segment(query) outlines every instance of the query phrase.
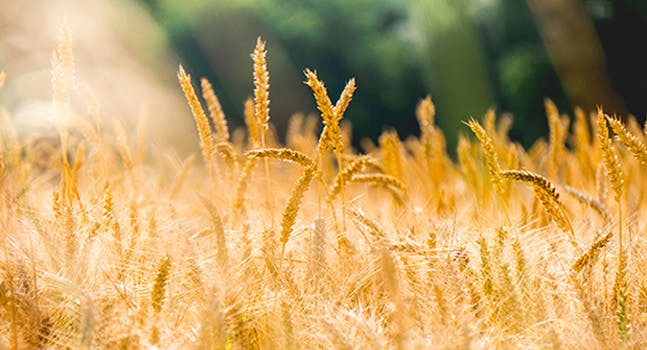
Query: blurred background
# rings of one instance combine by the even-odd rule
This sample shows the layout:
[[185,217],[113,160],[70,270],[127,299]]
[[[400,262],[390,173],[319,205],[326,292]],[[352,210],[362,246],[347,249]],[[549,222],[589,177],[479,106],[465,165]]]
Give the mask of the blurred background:
[[[563,113],[571,114],[575,105],[590,110],[600,103],[609,113],[632,114],[644,122],[647,107],[647,0],[258,0],[122,0],[118,1],[78,1],[59,13],[71,18],[72,30],[87,39],[88,48],[101,46],[81,24],[73,23],[76,16],[92,23],[94,16],[105,16],[107,6],[111,8],[116,34],[129,59],[140,62],[132,74],[153,69],[158,77],[150,85],[166,86],[176,93],[149,103],[154,109],[157,103],[172,101],[173,109],[163,108],[162,113],[174,111],[181,93],[173,78],[179,60],[195,78],[203,76],[211,80],[231,123],[242,126],[243,101],[253,92],[251,53],[258,35],[267,41],[270,76],[271,117],[280,134],[285,130],[289,116],[296,112],[315,112],[315,105],[302,73],[305,68],[316,69],[327,86],[332,99],[336,100],[347,79],[356,76],[358,89],[345,117],[352,121],[355,143],[362,137],[376,138],[386,126],[395,127],[402,138],[418,132],[414,111],[417,101],[430,93],[437,107],[437,122],[445,131],[450,149],[455,146],[458,130],[467,131],[461,122],[471,116],[480,117],[491,106],[501,113],[513,113],[515,121],[511,136],[526,146],[547,133],[543,104],[544,98],[551,98]],[[98,10],[69,15],[78,4],[102,3]],[[182,138],[192,132],[190,125],[172,129],[173,138]],[[53,2],[30,0],[23,2],[44,5]],[[1,0],[8,7],[20,2]],[[124,104],[134,110],[136,103]],[[117,5],[126,10],[114,10]]]
[[241,0],[220,1],[204,0],[142,0],[165,30],[174,49],[196,75],[209,77],[215,84],[229,117],[240,123],[243,100],[251,93],[251,63],[249,56],[258,34],[268,41],[271,81],[272,117],[279,130],[284,130],[287,116],[296,111],[313,111],[314,105],[301,73],[305,67],[316,69],[327,85],[332,98],[336,99],[346,81],[353,76],[357,78],[358,90],[347,114],[353,125],[354,135],[375,138],[386,125],[393,126],[403,136],[418,131],[414,116],[415,104],[428,93],[432,95],[438,111],[437,122],[445,129],[450,145],[454,144],[461,121],[472,115],[480,117],[490,107],[515,115],[513,136],[525,145],[547,132],[543,103],[545,97],[551,98],[564,113],[571,113],[575,105],[589,110],[600,104],[611,113],[632,113],[643,120],[647,110],[647,0]]

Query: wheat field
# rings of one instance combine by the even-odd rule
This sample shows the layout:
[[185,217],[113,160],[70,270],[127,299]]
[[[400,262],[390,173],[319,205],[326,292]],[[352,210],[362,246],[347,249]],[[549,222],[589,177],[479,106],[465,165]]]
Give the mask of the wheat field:
[[[456,159],[449,157],[442,132],[435,124],[435,108],[430,96],[420,101],[415,117],[420,124],[420,136],[403,139],[394,131],[385,131],[376,144],[365,140],[362,152],[353,149],[344,114],[358,85],[351,78],[338,99],[330,96],[315,70],[305,69],[304,78],[320,116],[293,115],[283,145],[271,123],[270,82],[265,44],[259,37],[252,55],[253,95],[244,105],[246,128],[231,130],[210,81],[194,79],[180,65],[178,94],[184,93],[187,101],[186,118],[195,118],[201,152],[177,164],[163,151],[151,147],[143,132],[103,122],[93,94],[78,88],[72,42],[67,28],[63,28],[51,67],[52,111],[57,127],[55,138],[29,138],[16,134],[9,113],[2,112],[0,167],[0,341],[2,348],[253,349],[637,349],[647,347],[647,239],[645,168],[647,164],[647,134],[632,116],[621,117],[577,109],[574,118],[561,114],[548,99],[545,104],[550,134],[526,150],[508,138],[512,118],[490,111],[479,120],[467,117],[459,139]],[[0,74],[0,86],[11,81],[10,71]]]

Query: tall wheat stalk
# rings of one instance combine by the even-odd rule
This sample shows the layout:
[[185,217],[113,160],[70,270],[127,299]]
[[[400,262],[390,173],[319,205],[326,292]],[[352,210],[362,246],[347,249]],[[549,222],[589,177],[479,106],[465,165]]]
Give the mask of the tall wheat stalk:
[[600,107],[598,108],[597,115],[597,124],[598,138],[603,160],[614,194],[614,198],[618,207],[618,268],[613,290],[613,297],[616,304],[616,322],[618,327],[619,337],[622,342],[628,340],[630,327],[627,311],[627,297],[626,290],[627,286],[626,275],[626,259],[623,247],[623,225],[622,200],[624,181],[625,176],[618,156],[614,147],[611,142],[607,125],[607,118]]
[[[254,91],[254,114],[256,122],[260,130],[260,147],[265,149],[270,116],[269,113],[269,73],[267,65],[267,52],[265,48],[265,42],[258,37],[255,49],[251,55],[253,63]],[[268,159],[264,159],[265,176],[266,184],[266,197],[268,201],[268,207],[273,206],[273,196],[270,190],[271,186],[271,179],[269,163]],[[274,215],[271,214],[272,227],[274,224]]]

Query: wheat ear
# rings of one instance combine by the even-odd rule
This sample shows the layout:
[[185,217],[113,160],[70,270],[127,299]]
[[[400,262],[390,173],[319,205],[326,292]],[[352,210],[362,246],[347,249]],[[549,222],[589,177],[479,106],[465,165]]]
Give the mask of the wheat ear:
[[166,286],[168,282],[171,262],[168,256],[164,257],[157,270],[156,276],[152,290],[152,306],[155,313],[159,314],[161,311],[165,297],[166,291]]
[[369,166],[380,167],[380,165],[374,159],[367,155],[359,157],[352,161],[337,174],[329,190],[329,196],[331,200],[338,194],[342,191],[344,184],[351,180],[354,175],[362,171]]
[[[480,141],[485,155],[488,171],[496,193],[500,195],[504,195],[504,190],[500,176],[500,167],[493,141],[488,133],[475,119],[471,118],[467,123],[467,124]],[[510,219],[507,206],[507,202],[503,200],[503,206],[506,222],[510,225]],[[490,110],[486,116],[494,116],[494,111]],[[492,117],[488,119],[494,118]]]
[[386,234],[382,228],[380,227],[378,223],[371,219],[367,218],[364,214],[357,210],[350,209],[349,211],[352,217],[358,222],[367,227],[374,238],[378,241],[382,241],[386,239]]
[[249,158],[274,158],[297,163],[305,167],[314,166],[314,161],[310,157],[301,152],[294,150],[286,148],[264,148],[264,149],[248,151],[244,154]]
[[306,84],[312,89],[318,109],[321,113],[324,126],[319,141],[319,151],[320,155],[326,147],[330,146],[333,147],[341,145],[341,132],[338,123],[336,123],[335,116],[334,107],[329,97],[326,89],[324,83],[318,79],[316,71],[312,71],[307,68],[304,72],[307,79]]
[[206,101],[210,116],[216,129],[217,135],[217,142],[228,142],[230,138],[227,121],[219,100],[215,93],[211,84],[206,78],[202,78],[201,81],[202,94],[205,101]]
[[6,73],[3,69],[1,72],[0,70],[0,88],[2,88],[3,87],[6,80]]
[[[319,110],[320,110],[324,126],[318,144],[317,150],[319,166],[321,170],[321,163],[324,150],[328,147],[333,148],[339,170],[343,167],[341,153],[344,148],[341,130],[339,123],[352,98],[354,92],[356,88],[355,80],[351,79],[346,85],[336,105],[333,106],[323,82],[318,79],[316,72],[306,69],[304,73],[307,79],[306,83],[312,90]],[[345,199],[343,193],[343,183],[341,184],[342,222],[342,230],[345,231]]]
[[212,159],[213,151],[213,138],[211,129],[208,120],[195,92],[191,82],[191,76],[185,72],[184,68],[180,64],[178,74],[178,78],[186,99],[194,117],[197,127],[200,139],[202,153],[204,158],[207,163]]
[[371,173],[373,174],[358,174],[354,175],[351,179],[352,182],[377,184],[384,186],[388,188],[395,188],[402,193],[394,193],[397,195],[406,194],[407,190],[405,185],[402,181],[395,177],[387,174]]
[[572,187],[568,186],[563,186],[564,190],[571,195],[577,200],[581,203],[592,208],[603,218],[605,222],[610,222],[610,215],[604,205],[593,197],[589,196],[582,192]]
[[580,256],[572,266],[571,269],[576,272],[580,272],[584,267],[591,266],[594,264],[600,252],[610,241],[613,235],[610,231],[609,233],[594,242],[585,253]]
[[598,138],[604,163],[614,194],[614,198],[618,205],[618,237],[619,259],[623,261],[622,220],[622,196],[624,181],[624,175],[620,161],[614,147],[611,143],[607,126],[607,119],[600,107],[597,113],[597,126]]
[[261,130],[261,136],[265,134],[269,127],[269,101],[269,73],[266,60],[267,52],[265,48],[265,42],[258,36],[255,49],[251,55],[253,63],[254,91],[254,111],[256,120]]
[[306,168],[302,176],[298,180],[290,195],[282,216],[281,223],[281,228],[280,241],[282,245],[282,257],[284,252],[286,243],[288,242],[293,227],[305,193],[306,192],[315,173],[315,166],[311,165]]
[[622,199],[624,180],[624,175],[621,164],[615,149],[610,140],[607,125],[607,119],[609,119],[603,112],[601,108],[598,108],[597,115],[598,137],[604,163],[614,194],[614,198],[618,206],[618,269],[613,290],[613,296],[616,303],[616,321],[621,341],[626,341],[629,331],[629,321],[627,313],[627,293],[626,295],[627,282],[625,277],[626,261],[623,248],[622,211]]
[[491,138],[480,124],[474,119],[470,119],[467,124],[480,141],[485,154],[488,170],[495,189],[498,193],[502,193],[502,186],[500,176],[500,168],[497,155]]
[[384,131],[378,139],[379,144],[382,151],[382,162],[387,172],[388,173],[401,180],[403,179],[403,170],[402,161],[400,153],[400,140],[396,130]]
[[[269,129],[269,122],[270,118],[269,111],[269,73],[267,65],[267,51],[265,48],[265,42],[258,36],[255,49],[251,55],[253,63],[254,103],[254,114],[256,122],[260,130],[260,144],[261,148],[265,148]],[[266,199],[268,207],[272,206],[273,199],[271,189],[271,177],[268,159],[266,158],[264,163],[266,186]],[[274,220],[274,214],[271,212],[271,221],[273,226]]]
[[619,204],[622,196],[622,188],[624,184],[624,175],[620,161],[614,147],[611,143],[607,126],[607,119],[600,108],[598,111],[597,123],[598,139],[599,139],[604,163],[611,183],[611,186],[614,192],[614,198]]
[[622,143],[641,164],[643,167],[647,167],[647,147],[639,138],[632,134],[628,131],[620,120],[616,118],[611,118],[607,116],[607,120],[609,124],[618,138]]
[[505,170],[500,172],[501,178],[504,179],[525,182],[531,184],[536,196],[540,201],[545,210],[553,220],[563,231],[567,233],[573,246],[579,250],[580,246],[575,239],[574,231],[568,218],[563,210],[563,206],[559,199],[559,194],[553,184],[546,178],[538,174],[525,170]]

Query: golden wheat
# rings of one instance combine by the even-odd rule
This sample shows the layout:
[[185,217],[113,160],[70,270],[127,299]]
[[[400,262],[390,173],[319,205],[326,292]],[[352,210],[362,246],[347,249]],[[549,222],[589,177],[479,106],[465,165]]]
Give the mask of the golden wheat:
[[554,185],[546,178],[538,174],[525,170],[505,170],[498,173],[503,179],[519,181],[525,182],[531,184],[537,197],[546,211],[557,225],[566,233],[569,235],[570,241],[575,248],[581,249],[575,238],[575,234],[571,224],[563,209],[563,204],[560,202],[559,195]]
[[180,64],[178,72],[178,78],[185,96],[193,115],[197,126],[200,139],[200,143],[204,160],[208,163],[211,159],[213,154],[213,138],[211,128],[208,121],[201,104],[196,94],[191,81],[191,76],[186,73]]
[[628,131],[620,120],[616,118],[612,118],[607,116],[607,120],[614,132],[622,143],[641,164],[643,167],[647,167],[647,146],[637,137],[632,134]]
[[502,190],[500,178],[500,167],[497,154],[496,154],[492,140],[483,127],[474,119],[470,119],[467,124],[480,141],[484,151],[491,180],[494,185],[497,192],[501,192]]
[[315,173],[315,167],[313,165],[306,167],[306,168],[302,176],[298,180],[289,197],[288,202],[283,212],[281,223],[281,228],[280,241],[284,248],[289,238],[299,210],[305,192],[306,192]]
[[275,158],[283,160],[288,161],[294,162],[306,167],[314,166],[314,161],[308,156],[298,151],[286,148],[277,149],[273,148],[264,148],[266,149],[248,151],[244,154],[249,158]]
[[344,184],[351,180],[354,175],[362,171],[366,168],[370,166],[376,167],[380,165],[373,159],[369,156],[365,155],[357,158],[344,167],[337,175],[333,181],[333,183],[329,189],[329,195],[331,199],[337,195],[343,190]]
[[261,130],[261,135],[265,134],[269,128],[269,75],[266,58],[267,52],[265,49],[265,42],[258,37],[255,49],[251,56],[253,61],[254,81],[254,112],[255,118]]
[[228,142],[230,137],[227,122],[219,100],[215,93],[211,84],[207,78],[201,78],[201,85],[203,97],[206,102],[212,121],[215,126],[218,136],[216,142]]
[[571,267],[575,272],[579,272],[586,267],[592,266],[595,262],[600,252],[610,241],[613,235],[611,232],[610,232],[605,235],[599,239],[594,242],[586,252],[579,257],[575,263]]
[[[572,135],[568,131],[569,120],[546,102],[551,135],[525,150],[508,136],[513,118],[488,110],[481,125],[472,119],[467,124],[478,140],[459,135],[457,162],[448,155],[444,134],[435,124],[435,107],[429,96],[419,103],[415,116],[420,126],[420,137],[384,133],[379,142],[363,141],[367,154],[361,155],[350,147],[349,126],[340,124],[356,89],[355,80],[350,79],[334,106],[316,73],[305,71],[325,128],[317,135],[320,118],[297,116],[288,122],[287,146],[280,144],[269,122],[269,80],[264,42],[257,40],[254,97],[245,103],[245,128],[229,130],[210,83],[201,80],[203,98],[212,120],[208,119],[184,69],[177,74],[197,127],[204,164],[195,164],[195,157],[163,149],[145,135],[145,116],[132,131],[116,122],[113,128],[103,128],[98,101],[77,71],[70,34],[62,30],[52,64],[52,111],[59,113],[52,136],[25,135],[14,126],[13,106],[0,107],[0,342],[10,348],[180,348],[185,349],[456,348],[531,348],[602,349],[643,348],[647,337],[643,308],[647,301],[645,241],[645,219],[639,214],[646,200],[640,167],[643,137],[635,120],[608,117],[599,109],[590,120],[583,110],[576,109]],[[622,243],[624,206],[632,213],[626,224],[629,245]],[[533,192],[513,188],[512,180],[532,185]],[[509,218],[502,226],[500,208],[491,201],[502,203]],[[254,166],[264,161],[267,178],[260,177]],[[619,248],[616,254],[608,248],[615,234]],[[562,243],[562,230],[576,249]],[[607,180],[615,201],[606,200]],[[13,79],[1,91],[14,93]],[[332,206],[341,193],[341,210]],[[618,225],[618,233],[609,229],[610,222]],[[582,251],[577,242],[588,242]]]

